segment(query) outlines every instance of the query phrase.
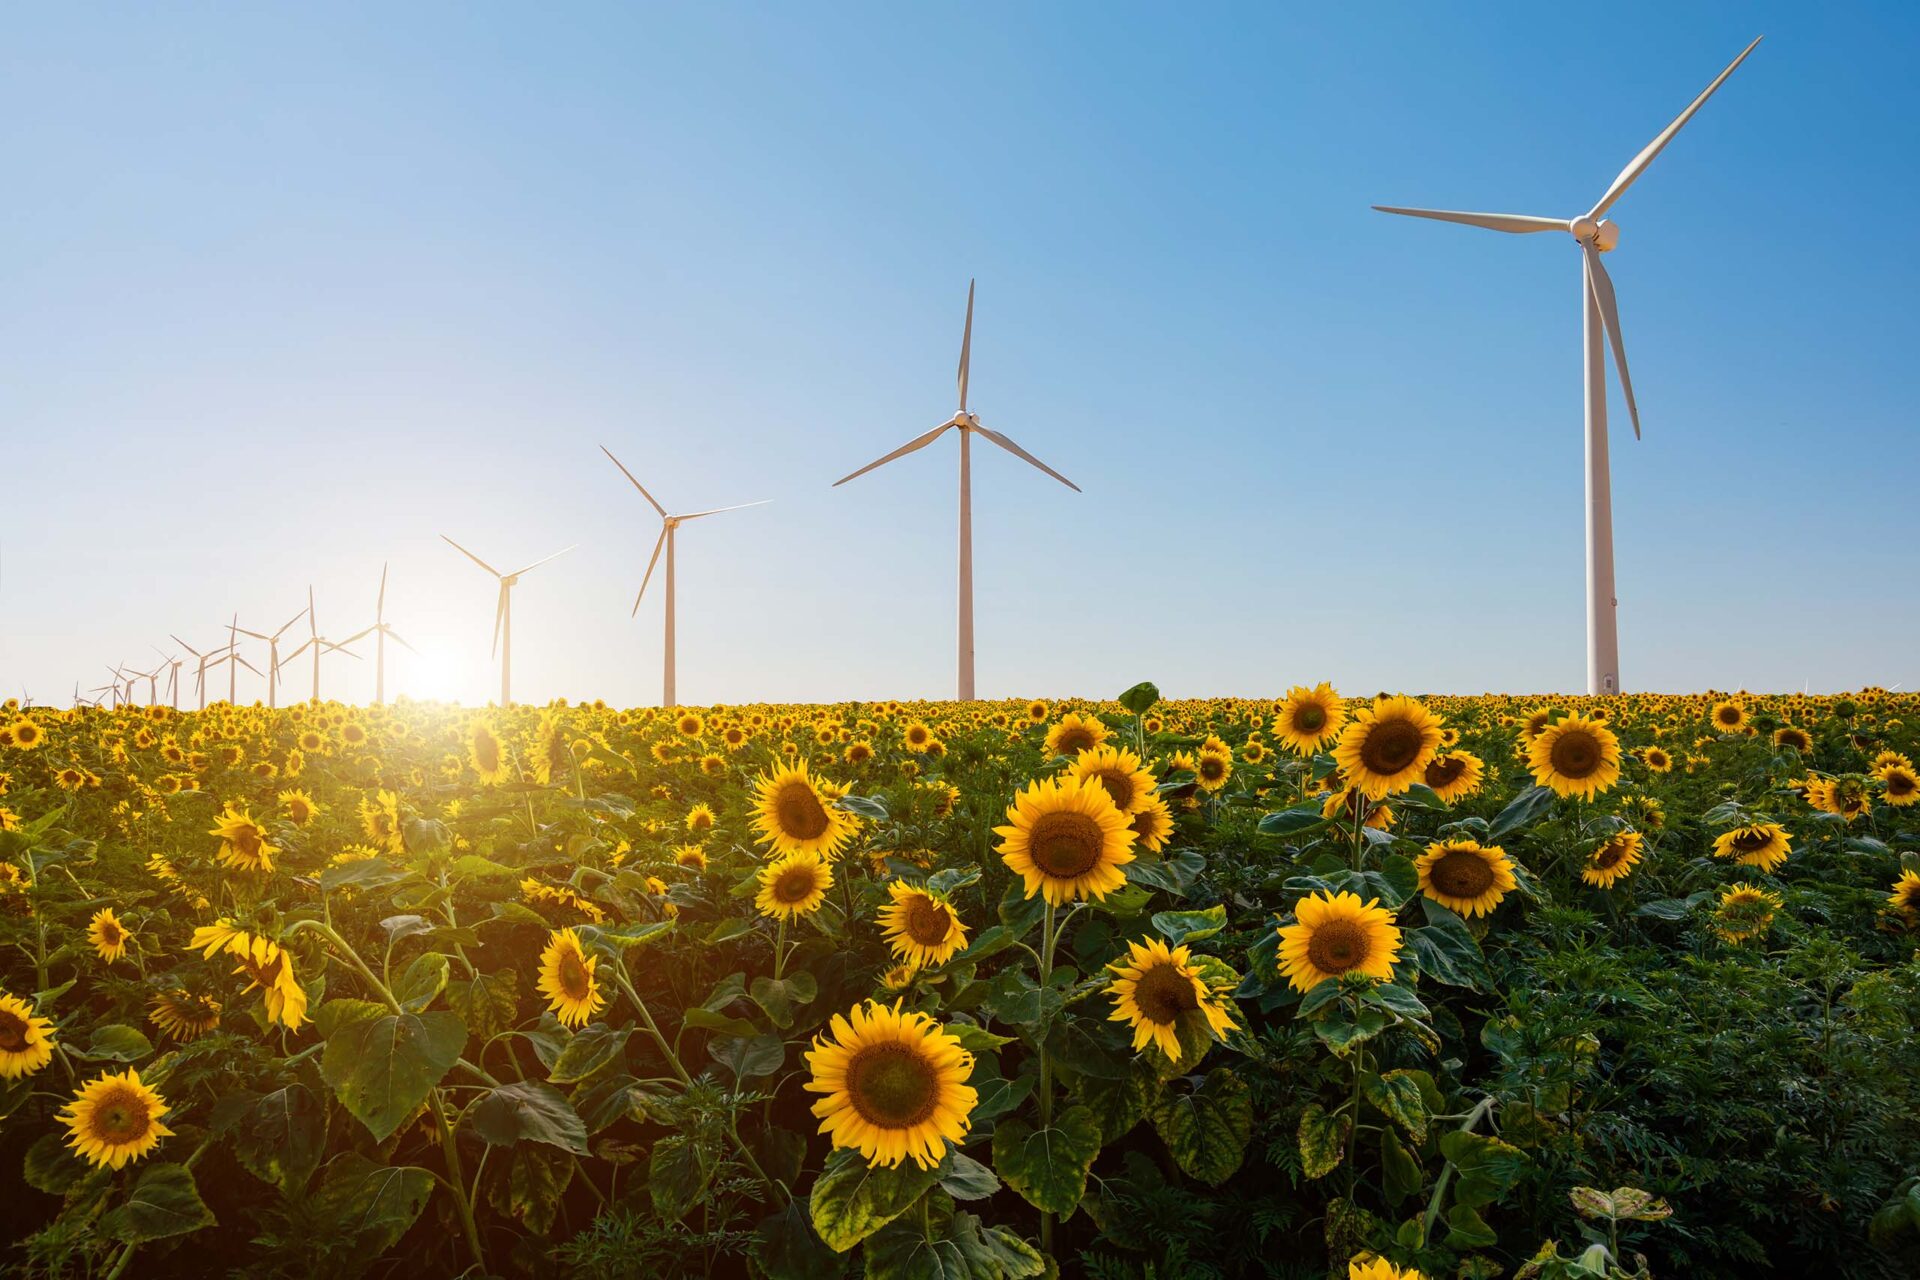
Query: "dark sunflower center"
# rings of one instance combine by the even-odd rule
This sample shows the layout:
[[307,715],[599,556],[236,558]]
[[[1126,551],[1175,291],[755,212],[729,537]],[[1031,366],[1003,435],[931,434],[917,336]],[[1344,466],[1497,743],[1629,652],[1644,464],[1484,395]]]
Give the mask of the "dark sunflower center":
[[475,737],[474,750],[476,761],[482,771],[491,772],[499,765],[498,743],[489,736]]
[[1451,784],[1460,778],[1466,771],[1466,761],[1454,755],[1436,759],[1425,768],[1425,783],[1432,788],[1438,788]]
[[1453,850],[1447,852],[1429,867],[1429,877],[1432,884],[1442,893],[1455,898],[1474,899],[1485,893],[1495,885],[1495,876],[1492,868],[1482,856],[1470,850]]
[[1328,719],[1326,709],[1316,704],[1305,704],[1295,709],[1292,719],[1292,727],[1299,733],[1310,735],[1316,734],[1324,728]]
[[0,1009],[0,1052],[16,1053],[25,1047],[29,1025],[26,1020],[8,1010]]
[[1621,862],[1626,855],[1627,849],[1623,843],[1611,842],[1598,850],[1593,856],[1593,866],[1599,870],[1610,870]]
[[1369,942],[1366,934],[1358,924],[1349,920],[1333,920],[1315,927],[1308,945],[1308,959],[1321,972],[1338,975],[1356,967],[1365,961],[1369,953]]
[[102,921],[100,928],[100,934],[102,942],[109,947],[116,945],[120,942],[123,936],[122,930],[111,921]]
[[1721,711],[1718,718],[1722,724],[1730,726],[1739,724],[1741,717],[1740,713],[1736,710],[1729,708]]
[[817,882],[812,868],[807,866],[797,866],[788,869],[776,878],[773,889],[774,898],[785,904],[797,904],[807,899],[817,889]]
[[1103,834],[1098,823],[1091,817],[1083,813],[1062,811],[1044,814],[1035,823],[1029,835],[1030,854],[1035,864],[1044,874],[1057,879],[1075,879],[1087,874],[1099,865],[1103,846]]
[[854,1109],[867,1122],[883,1129],[904,1129],[923,1122],[933,1115],[938,1098],[937,1081],[930,1062],[910,1048],[896,1042],[863,1047],[849,1061],[846,1078],[847,1090]]
[[1887,794],[1891,796],[1905,796],[1913,793],[1916,789],[1916,781],[1913,777],[1895,773],[1888,776],[1885,782]]
[[1198,762],[1198,776],[1208,781],[1214,781],[1224,776],[1226,767],[1226,761],[1220,757],[1209,755],[1203,755]]
[[129,1090],[123,1088],[114,1090],[98,1101],[92,1112],[88,1126],[93,1136],[112,1145],[134,1142],[145,1136],[149,1130],[152,1118],[146,1100]]
[[1743,829],[1735,834],[1732,841],[1732,847],[1743,853],[1751,853],[1766,848],[1771,842],[1771,836],[1768,832],[1751,829]]
[[1076,754],[1080,751],[1090,749],[1095,745],[1092,734],[1086,729],[1075,727],[1062,733],[1058,741],[1058,754],[1067,755]]
[[250,825],[237,828],[230,837],[230,842],[238,853],[249,859],[257,858],[262,843],[258,830]]
[[1117,771],[1107,771],[1094,774],[1095,778],[1108,793],[1117,808],[1126,811],[1131,808],[1135,799],[1135,787],[1129,774]]
[[1377,721],[1367,734],[1360,751],[1361,762],[1374,774],[1391,775],[1403,771],[1417,759],[1423,745],[1423,736],[1417,725],[1402,719]]
[[952,916],[946,907],[932,898],[922,895],[911,900],[906,917],[906,932],[913,941],[924,946],[934,946],[946,941],[951,930]]
[[815,840],[825,833],[829,824],[828,816],[818,796],[809,784],[796,781],[783,785],[773,799],[774,815],[782,831],[789,837],[799,840]]
[[561,954],[557,967],[557,976],[562,989],[571,999],[582,1000],[588,998],[591,988],[591,976],[587,970],[583,960],[576,952],[568,951]]
[[1576,729],[1563,733],[1555,739],[1550,752],[1549,759],[1554,771],[1562,777],[1574,779],[1584,779],[1599,768],[1603,755],[1599,741],[1590,732]]
[[1199,1002],[1193,980],[1173,964],[1161,963],[1147,969],[1137,981],[1133,994],[1134,1001],[1146,1019],[1157,1024],[1168,1025],[1176,1022],[1182,1013],[1198,1008]]

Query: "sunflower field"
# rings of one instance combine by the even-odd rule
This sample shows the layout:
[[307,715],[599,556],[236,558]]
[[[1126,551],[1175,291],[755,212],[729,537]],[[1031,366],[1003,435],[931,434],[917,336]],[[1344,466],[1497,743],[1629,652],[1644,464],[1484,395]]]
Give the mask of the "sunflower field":
[[0,710],[0,1268],[24,1276],[754,1276],[780,1280],[1040,1277],[1604,1278],[1920,1274],[1920,775],[1920,697],[1871,689],[1853,696],[1343,697],[1323,683],[1275,699],[1166,702],[1146,683],[1109,702],[898,703],[617,710],[598,704],[470,710],[434,705]]

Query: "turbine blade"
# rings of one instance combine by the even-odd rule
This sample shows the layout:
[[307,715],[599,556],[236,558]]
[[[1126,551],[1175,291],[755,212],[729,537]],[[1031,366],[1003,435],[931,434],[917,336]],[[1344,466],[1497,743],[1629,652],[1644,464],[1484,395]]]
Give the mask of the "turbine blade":
[[1082,492],[1077,485],[1035,457],[1003,434],[978,425],[975,429],[986,438],[1077,492]]
[[615,464],[649,503],[653,506],[659,515],[664,519],[668,513],[627,468],[602,444],[602,450]]
[[496,615],[493,634],[493,643],[490,652],[490,656],[497,656],[501,627],[506,611],[510,587],[503,581],[500,587],[497,602]]
[[380,629],[384,634],[398,643],[411,652],[418,654],[418,650],[408,642],[396,631],[389,626],[383,625]]
[[1515,234],[1525,234],[1548,231],[1568,231],[1568,220],[1521,215],[1440,210],[1374,205],[1375,210],[1385,213],[1451,222]]
[[244,634],[250,637],[264,641],[268,641],[275,638],[243,628],[235,628],[240,634]]
[[1700,94],[1686,109],[1627,164],[1588,215],[1596,219],[1603,215],[1633,183],[1682,128],[1761,42],[1762,37],[1756,37]]
[[381,629],[379,624],[374,624],[335,644],[328,642],[332,647],[337,648],[353,643],[370,634]]
[[682,515],[677,518],[683,522],[689,520],[715,514],[768,504],[773,500],[761,500],[757,501]]
[[1613,353],[1615,362],[1637,440],[1641,437],[1641,428],[1626,358],[1613,285],[1595,247],[1589,242],[1583,246],[1588,267],[1589,284],[1594,292]]
[[283,634],[309,612],[308,608],[304,608],[298,612],[285,624],[273,634],[273,638],[276,639]]
[[835,482],[833,487],[837,487],[900,457],[925,447],[954,425],[953,421],[948,421],[867,465]]
[[443,534],[442,538],[479,566],[498,577],[502,576],[499,571],[450,538]]
[[543,565],[577,548],[578,544],[574,544],[515,571],[509,576],[516,578],[528,572],[533,568]]
[[967,407],[969,377],[971,328],[974,305],[975,281],[970,278],[965,325],[963,332],[963,344],[957,375],[960,412],[965,412]]
[[655,546],[630,616],[637,616],[637,611],[665,543],[668,531],[666,527],[663,527]]
[[198,651],[175,635],[169,632],[169,636],[189,652],[193,654],[197,657],[204,656]]
[[357,660],[361,660],[361,655],[345,647],[345,642],[338,644],[331,642],[323,642],[328,650],[334,652],[338,652]]
[[233,659],[257,675],[262,675],[262,673],[243,657],[236,654]]
[[376,613],[376,621],[383,619],[384,607],[384,598],[388,576],[388,565],[383,563],[382,575],[377,598]]

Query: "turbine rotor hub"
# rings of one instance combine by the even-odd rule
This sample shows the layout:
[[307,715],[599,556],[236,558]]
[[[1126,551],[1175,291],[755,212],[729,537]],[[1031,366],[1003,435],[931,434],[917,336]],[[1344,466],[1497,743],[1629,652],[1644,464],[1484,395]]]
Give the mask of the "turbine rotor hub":
[[1617,247],[1620,239],[1620,229],[1617,223],[1610,219],[1603,218],[1596,225],[1594,242],[1597,249],[1602,252],[1608,252]]

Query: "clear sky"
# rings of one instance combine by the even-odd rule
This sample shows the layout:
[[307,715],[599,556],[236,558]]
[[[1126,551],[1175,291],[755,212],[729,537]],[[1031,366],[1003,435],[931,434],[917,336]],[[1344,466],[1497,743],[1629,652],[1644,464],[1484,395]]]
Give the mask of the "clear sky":
[[[979,277],[971,407],[1085,488],[1079,496],[992,448],[975,453],[980,693],[1109,695],[1145,677],[1173,695],[1266,694],[1326,677],[1350,690],[1577,690],[1585,681],[1579,275],[1574,243],[1384,217],[1371,202],[1573,215],[1756,33],[1768,39],[1613,211],[1624,232],[1611,267],[1646,432],[1634,443],[1615,390],[1614,462],[1623,684],[1629,689],[1920,686],[1915,564],[1920,11],[1911,5],[1613,3],[1601,22],[1572,5],[613,5],[37,6],[12,9],[0,47],[0,691],[61,701],[176,634],[204,648],[226,624],[276,628],[316,589],[323,632],[362,627],[389,561],[388,618],[424,655],[392,659],[393,690],[482,702],[497,686],[486,657],[495,586],[435,536],[447,532],[504,569],[580,543],[516,589],[515,695],[648,702],[659,696],[660,584],[628,615],[659,522],[594,447],[609,444],[671,509],[776,500],[686,527],[680,536],[680,696],[690,702],[952,695],[956,448],[951,438],[841,489],[830,482],[949,416],[967,278]],[[372,664],[337,661],[325,692],[367,699]]]

